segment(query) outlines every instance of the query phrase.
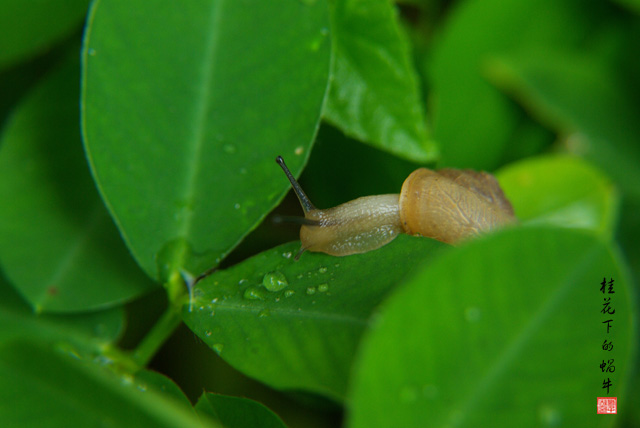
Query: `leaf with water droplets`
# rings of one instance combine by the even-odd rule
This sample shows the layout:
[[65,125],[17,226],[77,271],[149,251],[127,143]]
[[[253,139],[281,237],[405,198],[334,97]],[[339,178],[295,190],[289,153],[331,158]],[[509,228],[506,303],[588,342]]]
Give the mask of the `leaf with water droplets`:
[[294,1],[256,2],[249,8],[244,2],[202,1],[184,3],[135,1],[124,3],[95,1],[89,15],[85,37],[82,105],[85,146],[98,187],[135,259],[151,277],[165,279],[182,268],[196,275],[215,264],[261,221],[283,196],[288,186],[273,161],[278,154],[284,155],[296,174],[305,162],[318,125],[329,73],[330,43],[320,32],[329,25],[326,2],[303,5]]
[[[327,395],[338,400],[344,398],[351,365],[360,338],[374,309],[401,278],[415,266],[415,258],[428,258],[445,245],[429,239],[409,237],[405,235],[384,247],[368,253],[339,258],[317,253],[304,253],[298,262],[290,256],[299,250],[299,242],[287,244],[262,253],[226,270],[218,271],[198,283],[194,292],[194,301],[184,306],[183,315],[185,323],[206,343],[220,354],[223,359],[242,372],[274,387],[284,389],[304,389]],[[278,291],[268,291],[264,283],[265,275],[273,275],[276,271],[286,279],[288,285]]]

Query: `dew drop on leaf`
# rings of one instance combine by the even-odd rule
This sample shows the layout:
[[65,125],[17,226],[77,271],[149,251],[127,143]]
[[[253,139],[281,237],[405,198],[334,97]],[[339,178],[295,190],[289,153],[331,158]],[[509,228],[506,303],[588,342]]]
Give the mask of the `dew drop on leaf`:
[[481,310],[477,307],[467,307],[465,311],[465,319],[469,322],[474,323],[479,321],[481,317]]
[[273,292],[281,291],[288,286],[288,282],[285,275],[282,272],[276,271],[275,272],[271,272],[264,275],[262,284],[268,291]]
[[244,298],[248,300],[264,300],[266,296],[265,295],[265,291],[256,287],[252,286],[249,286],[245,291],[243,295]]
[[261,311],[260,311],[258,315],[260,317],[267,317],[271,315],[271,314],[270,310],[266,309],[265,309]]

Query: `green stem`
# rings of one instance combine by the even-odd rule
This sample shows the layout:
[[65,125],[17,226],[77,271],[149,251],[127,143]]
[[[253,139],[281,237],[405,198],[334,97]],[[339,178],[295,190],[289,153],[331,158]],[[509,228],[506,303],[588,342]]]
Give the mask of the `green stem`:
[[170,303],[167,309],[158,321],[133,352],[131,356],[132,360],[140,367],[145,367],[164,343],[174,332],[181,322],[180,310]]

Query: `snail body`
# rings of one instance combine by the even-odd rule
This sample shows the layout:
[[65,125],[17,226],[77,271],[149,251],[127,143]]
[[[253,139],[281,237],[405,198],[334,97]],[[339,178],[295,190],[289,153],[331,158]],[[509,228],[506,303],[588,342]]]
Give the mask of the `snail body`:
[[390,194],[361,197],[329,209],[316,209],[286,166],[281,156],[275,158],[287,176],[301,204],[305,214],[300,232],[302,247],[299,254],[307,250],[326,253],[336,256],[343,256],[371,251],[388,243],[401,233],[428,237],[450,244],[515,221],[513,210],[495,178],[487,173],[468,170],[444,169],[437,171],[421,168],[410,174],[403,184],[400,194]]

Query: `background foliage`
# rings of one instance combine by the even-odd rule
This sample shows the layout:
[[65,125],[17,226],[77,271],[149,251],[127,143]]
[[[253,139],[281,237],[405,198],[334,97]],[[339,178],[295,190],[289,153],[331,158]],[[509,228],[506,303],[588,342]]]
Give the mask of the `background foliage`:
[[[0,420],[3,426],[125,426],[298,427],[529,426],[640,426],[638,315],[640,172],[640,16],[640,3],[634,0],[461,0],[276,0],[196,0],[179,4],[138,1],[0,1]],[[278,154],[285,158],[316,205],[326,208],[366,194],[398,193],[405,177],[419,165],[493,171],[514,207],[520,224],[456,247],[404,235],[377,251],[341,258],[307,252],[297,261],[297,229],[268,221],[272,212],[293,216],[301,212],[274,160]],[[601,281],[615,280],[613,331],[603,329]],[[618,396],[618,416],[595,415],[597,396]],[[615,373],[601,373],[600,362],[615,357]],[[601,350],[605,338],[615,343],[611,353]],[[613,382],[608,394],[601,386],[606,376]]]

